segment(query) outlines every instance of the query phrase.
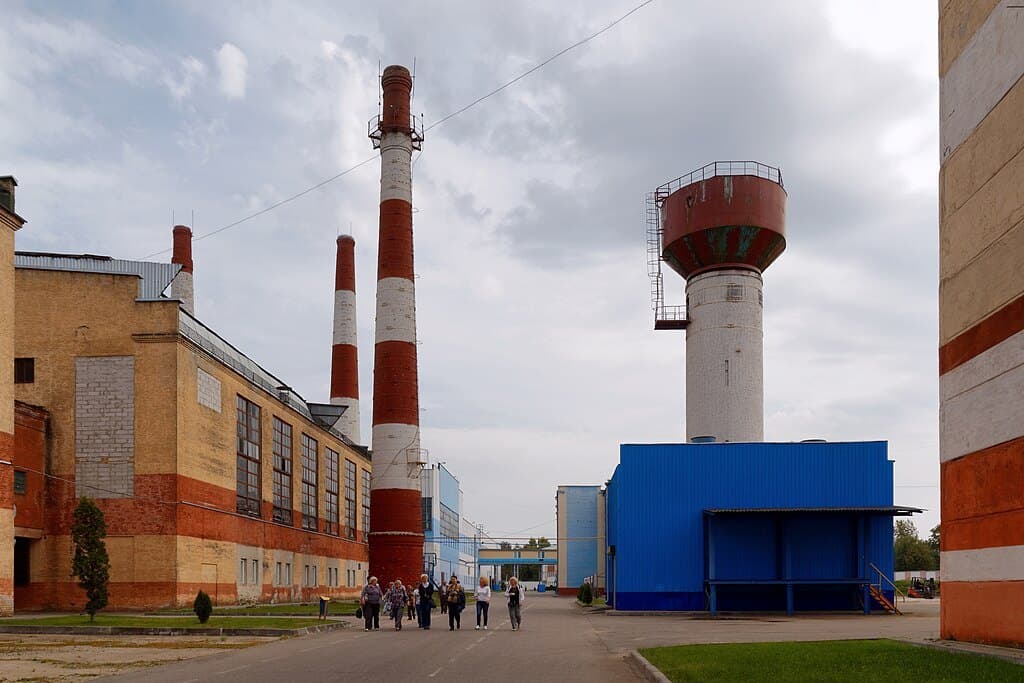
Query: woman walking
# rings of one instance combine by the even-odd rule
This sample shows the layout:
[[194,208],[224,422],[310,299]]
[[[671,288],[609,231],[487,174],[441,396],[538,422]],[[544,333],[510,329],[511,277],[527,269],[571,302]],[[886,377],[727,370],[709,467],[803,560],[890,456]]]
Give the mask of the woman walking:
[[416,618],[418,622],[418,611],[416,608],[416,599],[415,590],[411,584],[406,587],[406,593],[407,619],[410,620]]
[[398,631],[402,631],[402,621],[406,608],[407,596],[405,588],[400,579],[396,579],[391,585],[385,597],[385,604],[389,606],[390,616],[394,623],[394,630]]
[[[420,584],[417,589],[419,594],[420,628],[429,631],[431,622],[431,610],[433,606],[433,599],[434,593],[437,587],[433,580],[428,578],[427,574],[422,574],[420,578]],[[442,601],[444,596],[439,596]]]
[[446,592],[446,601],[448,605],[449,626],[449,630],[453,632],[457,628],[461,629],[461,613],[465,606],[466,602],[465,592],[459,583],[456,577],[452,576]]
[[370,577],[367,584],[364,587],[361,593],[360,602],[363,608],[364,620],[364,631],[379,630],[379,617],[382,598],[382,592],[377,577]]
[[513,631],[520,630],[522,621],[521,614],[521,610],[525,595],[516,577],[511,577],[509,581],[509,585],[505,593],[508,598],[508,606],[510,619]]
[[484,630],[488,630],[488,615],[491,590],[487,577],[481,576],[479,579],[479,585],[476,591],[476,630],[481,630],[481,614],[483,618],[482,625]]

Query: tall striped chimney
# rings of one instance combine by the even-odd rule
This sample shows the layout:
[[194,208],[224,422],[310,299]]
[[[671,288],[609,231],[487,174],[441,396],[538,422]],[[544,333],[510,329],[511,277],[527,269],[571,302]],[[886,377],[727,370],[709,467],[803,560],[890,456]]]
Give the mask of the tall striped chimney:
[[171,297],[180,300],[182,307],[190,314],[194,315],[193,265],[192,256],[192,231],[188,226],[178,225],[173,227],[173,246],[171,263],[183,266],[171,283]]
[[410,116],[411,73],[404,66],[388,66],[382,75],[383,111],[370,135],[381,155],[381,177],[372,428],[371,531],[369,537],[370,570],[384,581],[399,579],[415,582],[423,566],[423,537],[419,481],[420,469],[417,349],[416,341],[411,176],[411,152],[422,140]]
[[331,375],[330,402],[335,405],[347,406],[337,425],[341,432],[355,443],[361,443],[358,386],[357,337],[354,252],[355,248],[354,238],[348,235],[337,237],[336,278],[334,308],[334,320]]

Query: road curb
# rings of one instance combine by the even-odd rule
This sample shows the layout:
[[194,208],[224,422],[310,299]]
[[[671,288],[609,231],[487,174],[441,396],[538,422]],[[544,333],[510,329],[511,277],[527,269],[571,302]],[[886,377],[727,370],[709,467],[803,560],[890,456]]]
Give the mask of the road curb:
[[150,636],[189,636],[193,635],[216,636],[238,636],[279,637],[305,635],[344,629],[349,625],[344,622],[330,623],[294,629],[252,628],[194,628],[172,627],[121,627],[99,626],[64,626],[0,625],[0,634],[50,634],[73,635],[127,635]]
[[656,667],[652,664],[636,650],[631,650],[628,654],[643,676],[645,680],[660,683],[670,683],[669,679]]
[[1024,666],[1024,653],[1015,648],[948,640],[923,640],[901,639],[897,642],[902,642],[912,645],[939,651],[980,656],[997,659]]

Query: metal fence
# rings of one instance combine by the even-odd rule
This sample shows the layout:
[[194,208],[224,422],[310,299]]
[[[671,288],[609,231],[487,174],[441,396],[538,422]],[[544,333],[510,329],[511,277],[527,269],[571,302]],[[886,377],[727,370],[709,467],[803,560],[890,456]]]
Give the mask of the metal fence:
[[672,180],[658,187],[654,192],[656,201],[659,205],[671,194],[681,188],[694,183],[720,176],[753,176],[768,180],[775,183],[784,188],[783,177],[780,169],[759,162],[749,161],[718,161],[710,163],[689,173]]

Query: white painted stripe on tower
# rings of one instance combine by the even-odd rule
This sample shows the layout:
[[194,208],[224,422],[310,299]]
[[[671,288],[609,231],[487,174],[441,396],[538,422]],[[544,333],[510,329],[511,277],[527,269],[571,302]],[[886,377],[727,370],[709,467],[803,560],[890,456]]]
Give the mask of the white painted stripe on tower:
[[942,401],[947,401],[1019,366],[1024,362],[1024,330],[1004,340],[958,366],[940,377],[940,397]]
[[408,464],[410,453],[417,454],[420,446],[419,429],[418,425],[394,424],[373,425],[373,466],[371,474],[373,489],[412,489],[419,490],[419,471]]
[[1024,384],[1024,362],[977,386],[940,403],[940,461],[945,462],[1020,437],[1024,434]]
[[404,200],[411,205],[412,201],[411,172],[411,165],[412,139],[407,133],[392,132],[383,134],[380,148],[381,154],[381,182],[380,201],[395,199]]
[[334,315],[333,344],[344,344],[357,346],[356,318],[356,297],[355,292],[348,290],[335,290]]
[[405,278],[391,277],[379,280],[377,287],[377,301],[375,335],[375,342],[398,341],[416,343],[415,306],[415,287],[413,281]]
[[940,131],[941,161],[945,161],[986,117],[1024,73],[1024,11],[1009,8],[1010,0],[1002,0],[966,45],[960,55],[940,81]]
[[956,581],[1013,581],[1024,580],[1024,546],[1019,545],[966,550],[940,552],[941,578],[943,582]]
[[339,419],[335,426],[340,432],[346,436],[356,444],[361,444],[359,400],[355,398],[345,397],[335,397],[330,399],[331,405],[348,406],[348,408]]

